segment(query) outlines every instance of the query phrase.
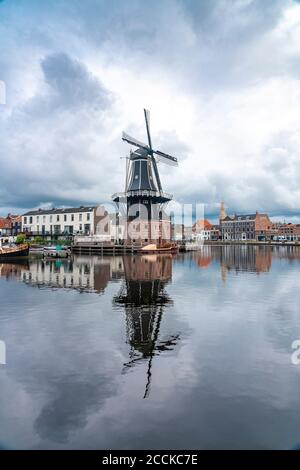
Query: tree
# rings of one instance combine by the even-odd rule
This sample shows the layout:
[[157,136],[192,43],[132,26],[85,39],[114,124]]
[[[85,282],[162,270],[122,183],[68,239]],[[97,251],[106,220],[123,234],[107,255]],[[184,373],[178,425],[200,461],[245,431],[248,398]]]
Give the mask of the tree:
[[20,234],[18,235],[17,235],[16,239],[16,243],[19,244],[23,244],[25,240],[25,236],[24,234]]

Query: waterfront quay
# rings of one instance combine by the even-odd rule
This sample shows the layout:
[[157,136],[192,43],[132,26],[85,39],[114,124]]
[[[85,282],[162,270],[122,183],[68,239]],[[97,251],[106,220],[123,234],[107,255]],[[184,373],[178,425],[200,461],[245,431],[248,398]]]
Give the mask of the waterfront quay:
[[[72,245],[72,251],[74,254],[91,255],[117,255],[134,254],[138,253],[143,245],[141,244],[127,244],[107,243],[88,241],[80,241]],[[281,246],[300,246],[300,241],[268,241],[246,240],[233,240],[229,241],[225,240],[206,240],[201,243],[189,242],[177,242],[178,250],[179,252],[200,251],[205,246],[214,246],[216,247],[221,246],[268,246],[272,247]]]
[[132,245],[109,243],[93,242],[83,242],[75,243],[72,247],[72,252],[76,254],[105,255],[105,254],[110,255],[114,255],[131,254],[135,253],[140,249],[142,245]]

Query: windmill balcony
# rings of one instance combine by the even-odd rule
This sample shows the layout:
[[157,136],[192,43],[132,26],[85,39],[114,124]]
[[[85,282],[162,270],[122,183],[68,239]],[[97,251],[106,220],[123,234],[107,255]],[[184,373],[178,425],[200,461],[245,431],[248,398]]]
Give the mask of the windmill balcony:
[[170,194],[162,191],[141,190],[136,190],[134,191],[120,192],[112,195],[112,200],[119,199],[124,199],[130,197],[135,197],[139,196],[144,197],[153,197],[162,198],[170,200],[174,197]]

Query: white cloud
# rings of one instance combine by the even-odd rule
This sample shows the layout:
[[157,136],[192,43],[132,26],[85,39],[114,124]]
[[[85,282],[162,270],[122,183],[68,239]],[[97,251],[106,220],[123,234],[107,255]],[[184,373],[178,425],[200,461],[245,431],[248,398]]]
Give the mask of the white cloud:
[[[212,205],[224,198],[231,211],[260,209],[275,213],[296,215],[299,210],[299,145],[300,99],[298,53],[300,22],[300,6],[291,0],[284,5],[280,2],[235,1],[230,3],[219,0],[197,4],[189,2],[157,2],[150,7],[137,1],[110,7],[89,0],[84,4],[75,1],[72,8],[63,2],[47,18],[48,29],[43,34],[37,24],[44,7],[36,7],[33,19],[21,18],[17,9],[6,10],[9,20],[21,25],[29,22],[30,33],[22,45],[21,55],[17,49],[13,32],[8,32],[10,53],[15,55],[17,67],[6,61],[7,74],[10,78],[10,100],[2,117],[2,146],[0,157],[3,170],[0,204],[4,206],[26,207],[35,206],[44,200],[64,204],[87,202],[103,202],[123,187],[124,168],[119,158],[128,152],[128,147],[120,141],[120,133],[124,129],[142,139],[146,139],[142,111],[143,107],[150,108],[153,143],[163,150],[177,154],[180,160],[180,168],[171,170],[161,165],[162,178],[165,189],[181,200],[196,200]],[[29,58],[28,65],[20,58],[25,49]],[[23,182],[12,191],[13,180]]]

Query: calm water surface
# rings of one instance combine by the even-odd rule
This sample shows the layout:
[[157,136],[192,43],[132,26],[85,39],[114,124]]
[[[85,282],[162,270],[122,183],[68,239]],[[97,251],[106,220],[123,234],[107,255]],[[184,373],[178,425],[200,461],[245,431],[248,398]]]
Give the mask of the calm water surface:
[[6,365],[0,365],[0,448],[112,449],[117,448],[192,448],[197,449],[232,448],[299,448],[300,441],[300,367],[291,363],[292,342],[300,337],[300,248],[236,247],[204,247],[201,252],[177,256],[157,255],[126,257],[76,257],[72,260],[50,261],[31,259],[20,264],[0,264],[0,340],[6,343]]

